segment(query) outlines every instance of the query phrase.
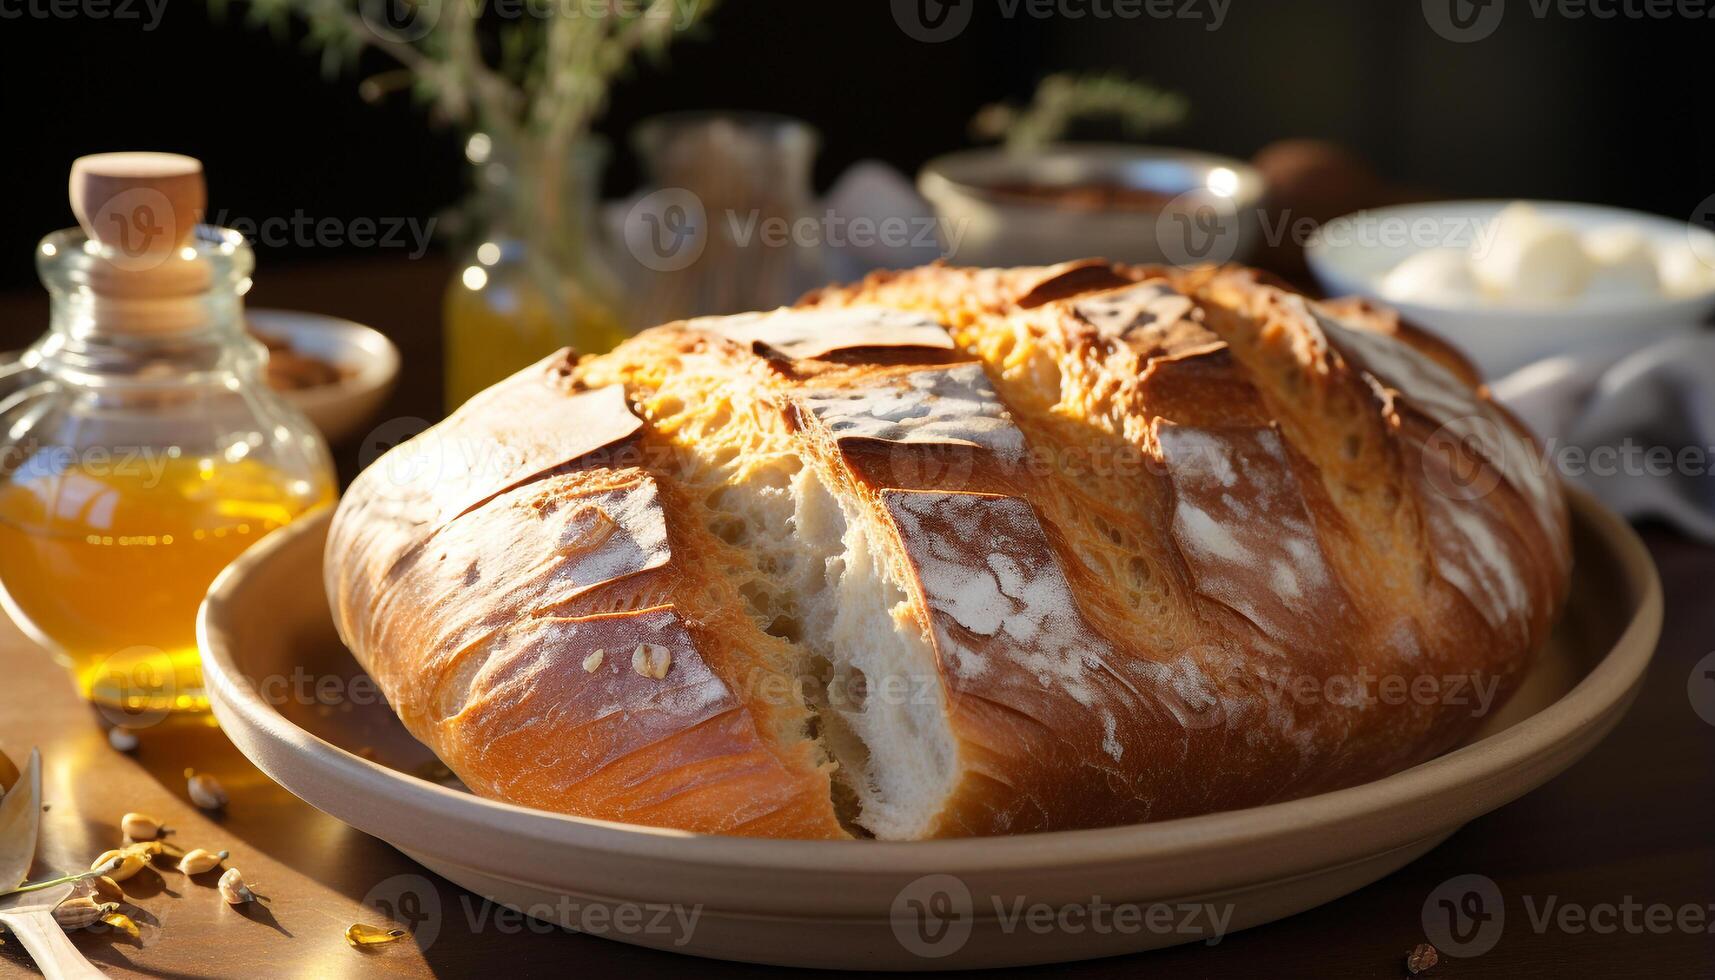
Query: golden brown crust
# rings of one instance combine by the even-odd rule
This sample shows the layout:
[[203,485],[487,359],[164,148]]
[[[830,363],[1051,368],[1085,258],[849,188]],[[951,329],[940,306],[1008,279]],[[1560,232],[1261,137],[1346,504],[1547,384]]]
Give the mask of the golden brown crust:
[[553,358],[479,397],[430,436],[438,456],[479,443],[496,456],[405,476],[393,455],[363,474],[342,503],[329,544],[328,586],[342,633],[408,725],[478,792],[553,810],[709,832],[811,837],[851,836],[850,769],[823,685],[830,653],[809,623],[834,614],[819,592],[821,554],[807,550],[806,477],[875,542],[902,601],[893,621],[932,651],[929,702],[951,736],[945,797],[923,821],[889,836],[991,834],[1099,825],[1210,812],[1350,785],[1429,758],[1466,736],[1515,686],[1559,611],[1571,564],[1565,504],[1527,434],[1477,388],[1475,372],[1454,350],[1367,304],[1310,302],[1243,268],[1130,268],[1086,260],[1043,270],[912,269],[813,293],[792,313],[668,324],[595,359]]

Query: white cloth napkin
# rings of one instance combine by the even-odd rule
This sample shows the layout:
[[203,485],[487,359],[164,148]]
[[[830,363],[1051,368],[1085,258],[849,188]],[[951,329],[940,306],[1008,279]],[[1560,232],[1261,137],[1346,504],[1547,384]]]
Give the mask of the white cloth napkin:
[[1615,347],[1554,357],[1528,365],[1492,384],[1495,395],[1525,420],[1547,445],[1550,461],[1566,479],[1588,490],[1627,518],[1659,517],[1699,540],[1715,544],[1715,332],[1691,328],[1637,350]]

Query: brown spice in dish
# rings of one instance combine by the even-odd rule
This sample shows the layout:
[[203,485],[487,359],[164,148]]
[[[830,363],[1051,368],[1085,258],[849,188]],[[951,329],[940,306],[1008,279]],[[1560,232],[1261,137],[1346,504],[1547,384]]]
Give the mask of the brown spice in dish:
[[1426,972],[1435,967],[1439,960],[1438,953],[1433,945],[1426,943],[1420,943],[1409,952],[1406,962],[1406,968],[1409,975],[1416,976]]
[[1174,199],[1174,194],[1112,182],[1096,182],[1068,185],[1039,184],[1024,182],[1005,182],[987,185],[985,189],[998,198],[1011,199],[1020,203],[1041,204],[1069,210],[1090,212],[1114,210],[1131,211],[1157,211]]
[[251,329],[250,333],[268,349],[266,376],[270,387],[278,391],[299,390],[338,383],[345,375],[339,367],[329,362],[297,351],[284,339]]

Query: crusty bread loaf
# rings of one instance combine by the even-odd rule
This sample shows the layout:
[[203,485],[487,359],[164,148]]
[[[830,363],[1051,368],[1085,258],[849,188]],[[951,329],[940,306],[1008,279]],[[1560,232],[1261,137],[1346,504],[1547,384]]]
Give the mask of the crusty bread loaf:
[[1042,270],[915,269],[820,292],[790,310],[670,324],[641,334],[604,357],[559,354],[489,390],[361,474],[341,503],[327,548],[327,584],[340,632],[409,728],[478,794],[572,814],[706,832],[789,837],[913,839],[1086,827],[1200,814],[1325,791],[1394,772],[1456,745],[1513,689],[1554,620],[1568,583],[1570,555],[1565,502],[1529,436],[1482,393],[1473,370],[1453,351],[1361,302],[1314,303],[1241,268],[1124,268],[1090,260]]

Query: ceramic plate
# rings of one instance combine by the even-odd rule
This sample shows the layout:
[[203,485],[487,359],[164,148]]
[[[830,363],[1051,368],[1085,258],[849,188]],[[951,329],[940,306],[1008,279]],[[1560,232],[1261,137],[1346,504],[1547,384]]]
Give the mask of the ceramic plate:
[[[1523,689],[1472,743],[1403,773],[1350,789],[1258,808],[1151,824],[1012,837],[909,843],[781,841],[706,836],[563,816],[486,800],[416,775],[435,762],[365,685],[367,679],[336,638],[320,585],[327,513],[275,533],[240,558],[216,582],[200,613],[199,634],[214,713],[233,742],[263,771],[310,804],[393,845],[439,874],[496,902],[622,941],[722,959],[813,967],[931,969],[1004,966],[1100,957],[1200,940],[1288,916],[1353,891],[1410,862],[1473,818],[1513,800],[1569,767],[1616,724],[1635,695],[1660,630],[1662,591],[1647,553],[1627,525],[1586,496],[1574,494],[1576,570],[1567,614]],[[347,695],[337,711],[293,695],[294,678],[311,678]],[[1107,929],[1039,928],[1044,916],[1083,916],[1105,904]]]

